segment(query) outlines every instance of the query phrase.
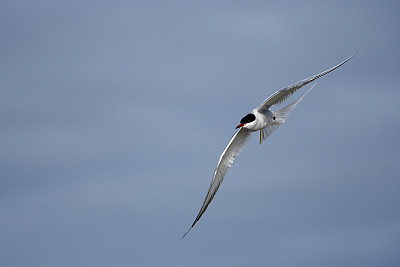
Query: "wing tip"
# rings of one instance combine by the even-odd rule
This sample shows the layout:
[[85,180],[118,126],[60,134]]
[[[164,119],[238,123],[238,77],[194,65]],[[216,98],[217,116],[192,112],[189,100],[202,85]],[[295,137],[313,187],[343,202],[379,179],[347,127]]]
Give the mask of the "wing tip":
[[362,50],[361,49],[357,49],[350,57],[343,62],[341,63],[344,64],[345,63],[351,59],[358,53]]
[[193,227],[192,225],[188,230],[181,238],[182,239],[188,234]]

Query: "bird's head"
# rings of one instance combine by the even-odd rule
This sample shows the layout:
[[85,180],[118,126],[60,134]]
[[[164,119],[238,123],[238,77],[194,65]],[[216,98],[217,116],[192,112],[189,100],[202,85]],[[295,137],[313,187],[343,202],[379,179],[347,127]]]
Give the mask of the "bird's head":
[[255,122],[256,118],[256,116],[252,113],[245,115],[240,121],[240,124],[235,128],[237,129],[242,127],[246,128],[246,126],[248,126],[253,122]]

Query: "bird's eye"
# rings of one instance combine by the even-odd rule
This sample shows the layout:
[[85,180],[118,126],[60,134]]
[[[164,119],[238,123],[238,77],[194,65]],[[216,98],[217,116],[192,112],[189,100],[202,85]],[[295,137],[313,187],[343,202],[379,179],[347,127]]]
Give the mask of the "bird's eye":
[[276,117],[274,115],[273,120],[276,120]]
[[256,118],[257,117],[253,114],[249,114],[247,115],[241,119],[240,123],[243,124],[244,124],[254,121]]

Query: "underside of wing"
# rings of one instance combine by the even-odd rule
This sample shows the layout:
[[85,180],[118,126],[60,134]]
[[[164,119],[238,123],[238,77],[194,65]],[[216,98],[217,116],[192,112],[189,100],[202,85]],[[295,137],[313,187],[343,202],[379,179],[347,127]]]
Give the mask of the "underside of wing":
[[228,144],[225,148],[221,155],[216,168],[206,196],[202,206],[197,216],[192,225],[182,238],[190,231],[201,217],[214,197],[228,170],[232,164],[235,159],[243,149],[245,145],[249,139],[251,135],[251,131],[244,128],[240,128],[234,135],[231,139]]
[[273,124],[261,130],[260,131],[260,146],[262,141],[262,140],[266,140],[272,133],[273,132],[281,125],[279,124]]
[[272,105],[276,105],[281,103],[283,102],[291,95],[296,91],[305,85],[329,73],[338,68],[344,64],[352,58],[358,51],[356,51],[352,56],[342,62],[331,68],[325,71],[308,78],[298,82],[294,84],[283,88],[279,90],[273,94],[265,100],[262,103],[257,109],[259,112],[263,112],[264,110],[269,109]]
[[261,130],[260,131],[260,143],[261,145],[261,140],[264,140],[282,124],[283,124],[289,115],[303,98],[316,84],[314,84],[314,85],[299,97],[292,103],[274,112],[273,115],[276,121],[276,123],[272,124],[265,128]]

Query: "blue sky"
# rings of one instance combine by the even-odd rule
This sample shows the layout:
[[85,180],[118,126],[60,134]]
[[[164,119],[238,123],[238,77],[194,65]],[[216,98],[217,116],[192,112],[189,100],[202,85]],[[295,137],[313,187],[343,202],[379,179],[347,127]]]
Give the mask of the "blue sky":
[[[400,173],[399,158],[400,114],[398,110],[399,90],[399,4],[395,1],[130,1],[1,1],[0,6],[0,160],[0,264],[5,266],[202,266],[210,264],[223,266],[400,266]],[[317,81],[318,85],[307,95],[284,124],[260,146],[255,135],[234,163],[215,198],[201,219],[184,240],[179,239],[193,221],[202,203],[218,159],[240,119],[276,90],[322,71],[342,61],[358,49],[362,49],[350,62]]]

